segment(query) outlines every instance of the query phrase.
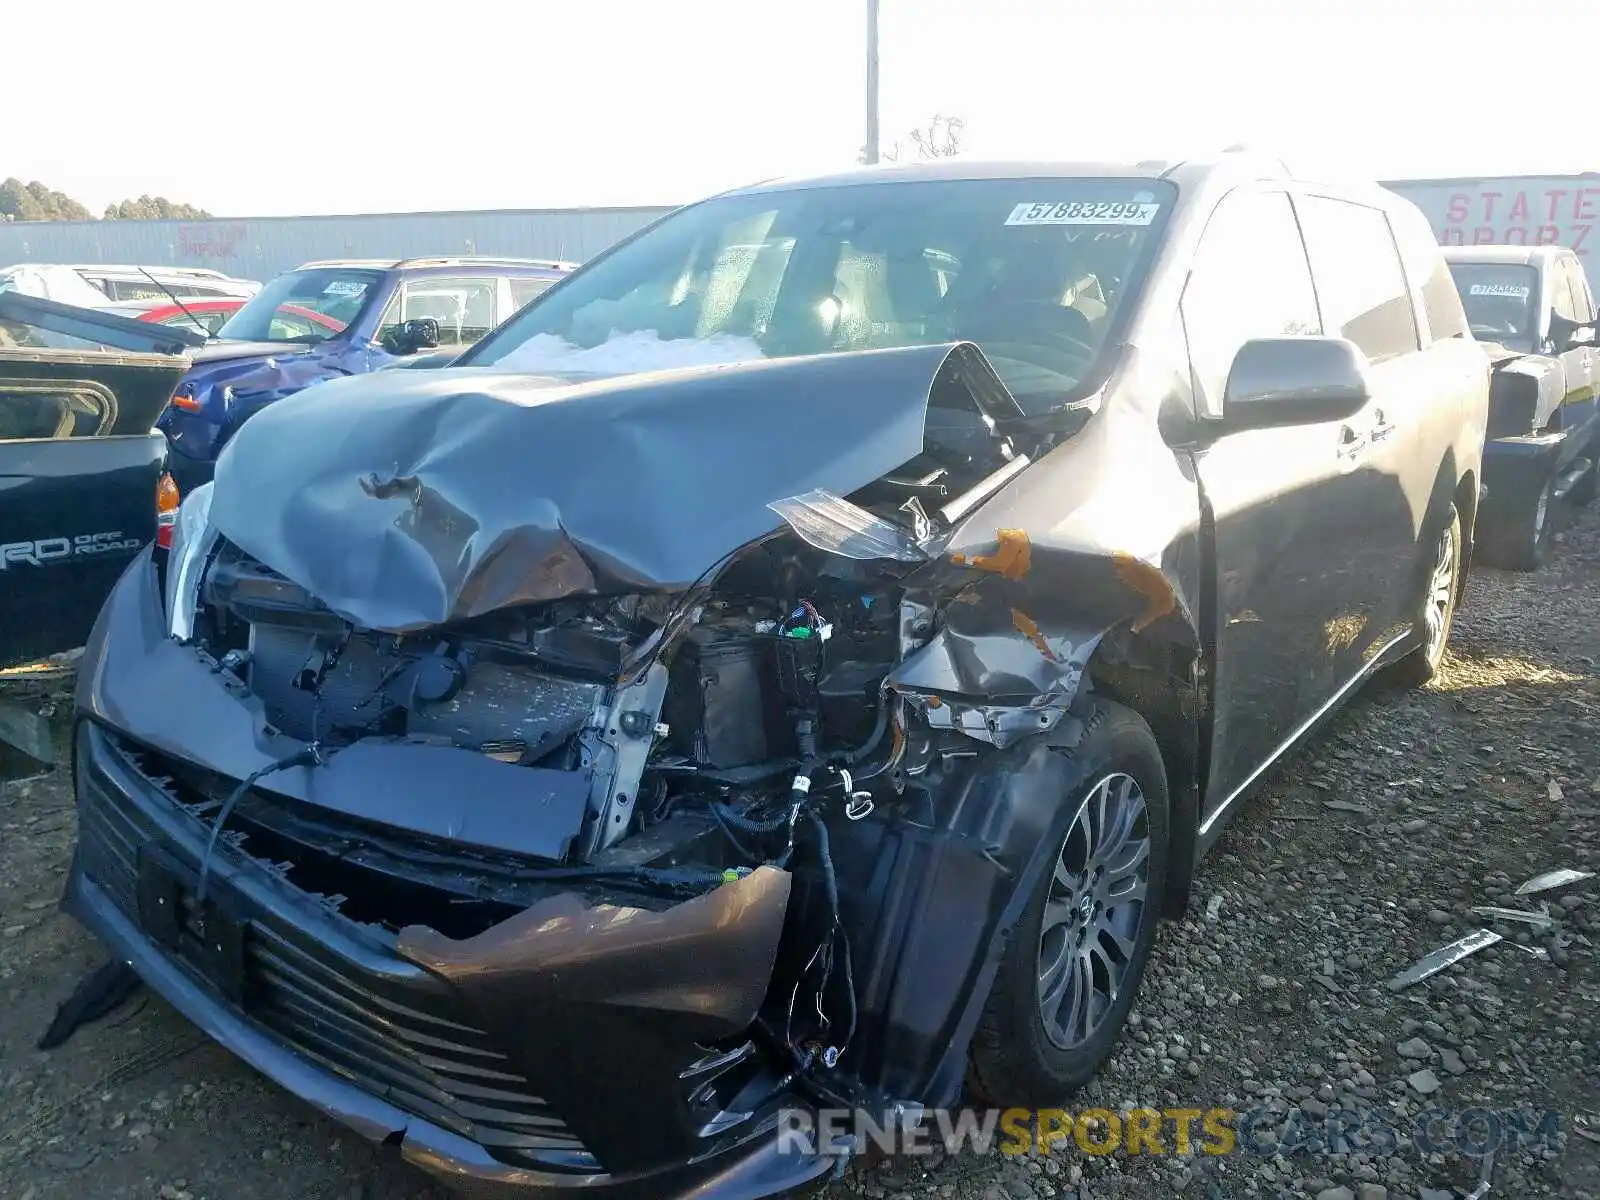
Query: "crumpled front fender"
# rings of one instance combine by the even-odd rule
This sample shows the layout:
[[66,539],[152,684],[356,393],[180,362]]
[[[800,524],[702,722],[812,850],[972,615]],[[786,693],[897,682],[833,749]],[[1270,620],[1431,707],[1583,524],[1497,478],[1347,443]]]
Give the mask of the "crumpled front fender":
[[1109,631],[1125,625],[1137,634],[1150,630],[1186,646],[1199,645],[1193,615],[1168,571],[1127,554],[1102,554],[1035,545],[1023,529],[1001,529],[991,550],[959,552],[919,573],[914,590],[902,610],[902,660],[887,680],[933,728],[956,730],[1003,748],[1026,736],[1053,729],[1070,708],[1096,649]]

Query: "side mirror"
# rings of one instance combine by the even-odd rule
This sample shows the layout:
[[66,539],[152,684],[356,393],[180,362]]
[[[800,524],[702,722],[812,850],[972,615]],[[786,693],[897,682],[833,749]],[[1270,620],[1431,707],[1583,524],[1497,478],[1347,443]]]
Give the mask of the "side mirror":
[[1256,339],[1246,342],[1236,354],[1225,386],[1222,423],[1226,432],[1307,424],[1346,419],[1360,411],[1372,396],[1365,369],[1365,355],[1347,339],[1318,336]]
[[435,349],[439,344],[440,329],[438,321],[433,318],[416,318],[405,321],[392,335],[392,352],[400,355],[411,354],[424,349]]

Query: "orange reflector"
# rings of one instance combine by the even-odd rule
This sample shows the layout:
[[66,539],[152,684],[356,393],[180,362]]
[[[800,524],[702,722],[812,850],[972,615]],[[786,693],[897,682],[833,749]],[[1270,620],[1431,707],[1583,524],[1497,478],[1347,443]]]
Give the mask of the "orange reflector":
[[200,411],[202,407],[201,403],[192,393],[180,392],[173,395],[170,402],[173,406],[187,411],[196,412]]
[[179,488],[169,473],[163,473],[158,483],[156,499],[157,515],[157,530],[156,545],[163,549],[170,549],[181,499]]

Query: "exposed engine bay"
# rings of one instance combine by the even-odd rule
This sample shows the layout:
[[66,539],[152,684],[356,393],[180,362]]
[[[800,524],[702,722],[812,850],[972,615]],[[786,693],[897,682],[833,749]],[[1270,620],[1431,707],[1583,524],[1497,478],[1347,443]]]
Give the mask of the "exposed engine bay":
[[[675,859],[720,813],[751,821],[790,796],[793,779],[818,774],[817,786],[863,787],[886,770],[902,737],[888,735],[894,701],[881,687],[900,650],[900,603],[884,565],[852,563],[787,537],[772,540],[729,570],[710,595],[684,613],[678,596],[651,595],[565,601],[495,613],[439,630],[401,635],[355,629],[297,586],[225,544],[204,579],[196,644],[259,698],[272,729],[330,752],[369,737],[470,750],[505,765],[571,773],[584,779],[590,801],[563,861],[594,862],[648,831],[655,859]],[[676,633],[653,660],[639,662],[638,647],[667,641],[675,618]],[[712,852],[703,864],[719,871],[739,857]]]

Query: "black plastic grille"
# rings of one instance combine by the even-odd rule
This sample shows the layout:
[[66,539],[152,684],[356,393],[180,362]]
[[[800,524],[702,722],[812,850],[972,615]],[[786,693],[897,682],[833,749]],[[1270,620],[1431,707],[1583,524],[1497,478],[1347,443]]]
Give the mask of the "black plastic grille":
[[[234,1005],[206,982],[197,962],[181,947],[175,956],[219,1003],[227,1004],[305,1058],[395,1106],[476,1141],[502,1160],[519,1165],[591,1171],[599,1169],[561,1119],[490,1043],[485,1033],[460,1020],[449,986],[411,964],[395,959],[390,969],[380,971],[346,956],[310,932],[265,911],[248,911],[245,929],[245,984],[243,1005]],[[126,915],[138,921],[138,867],[140,846],[163,840],[153,821],[100,784],[94,771],[79,765],[80,851],[84,870]],[[118,755],[129,772],[139,771],[129,757]],[[153,793],[160,785],[140,775]]]

